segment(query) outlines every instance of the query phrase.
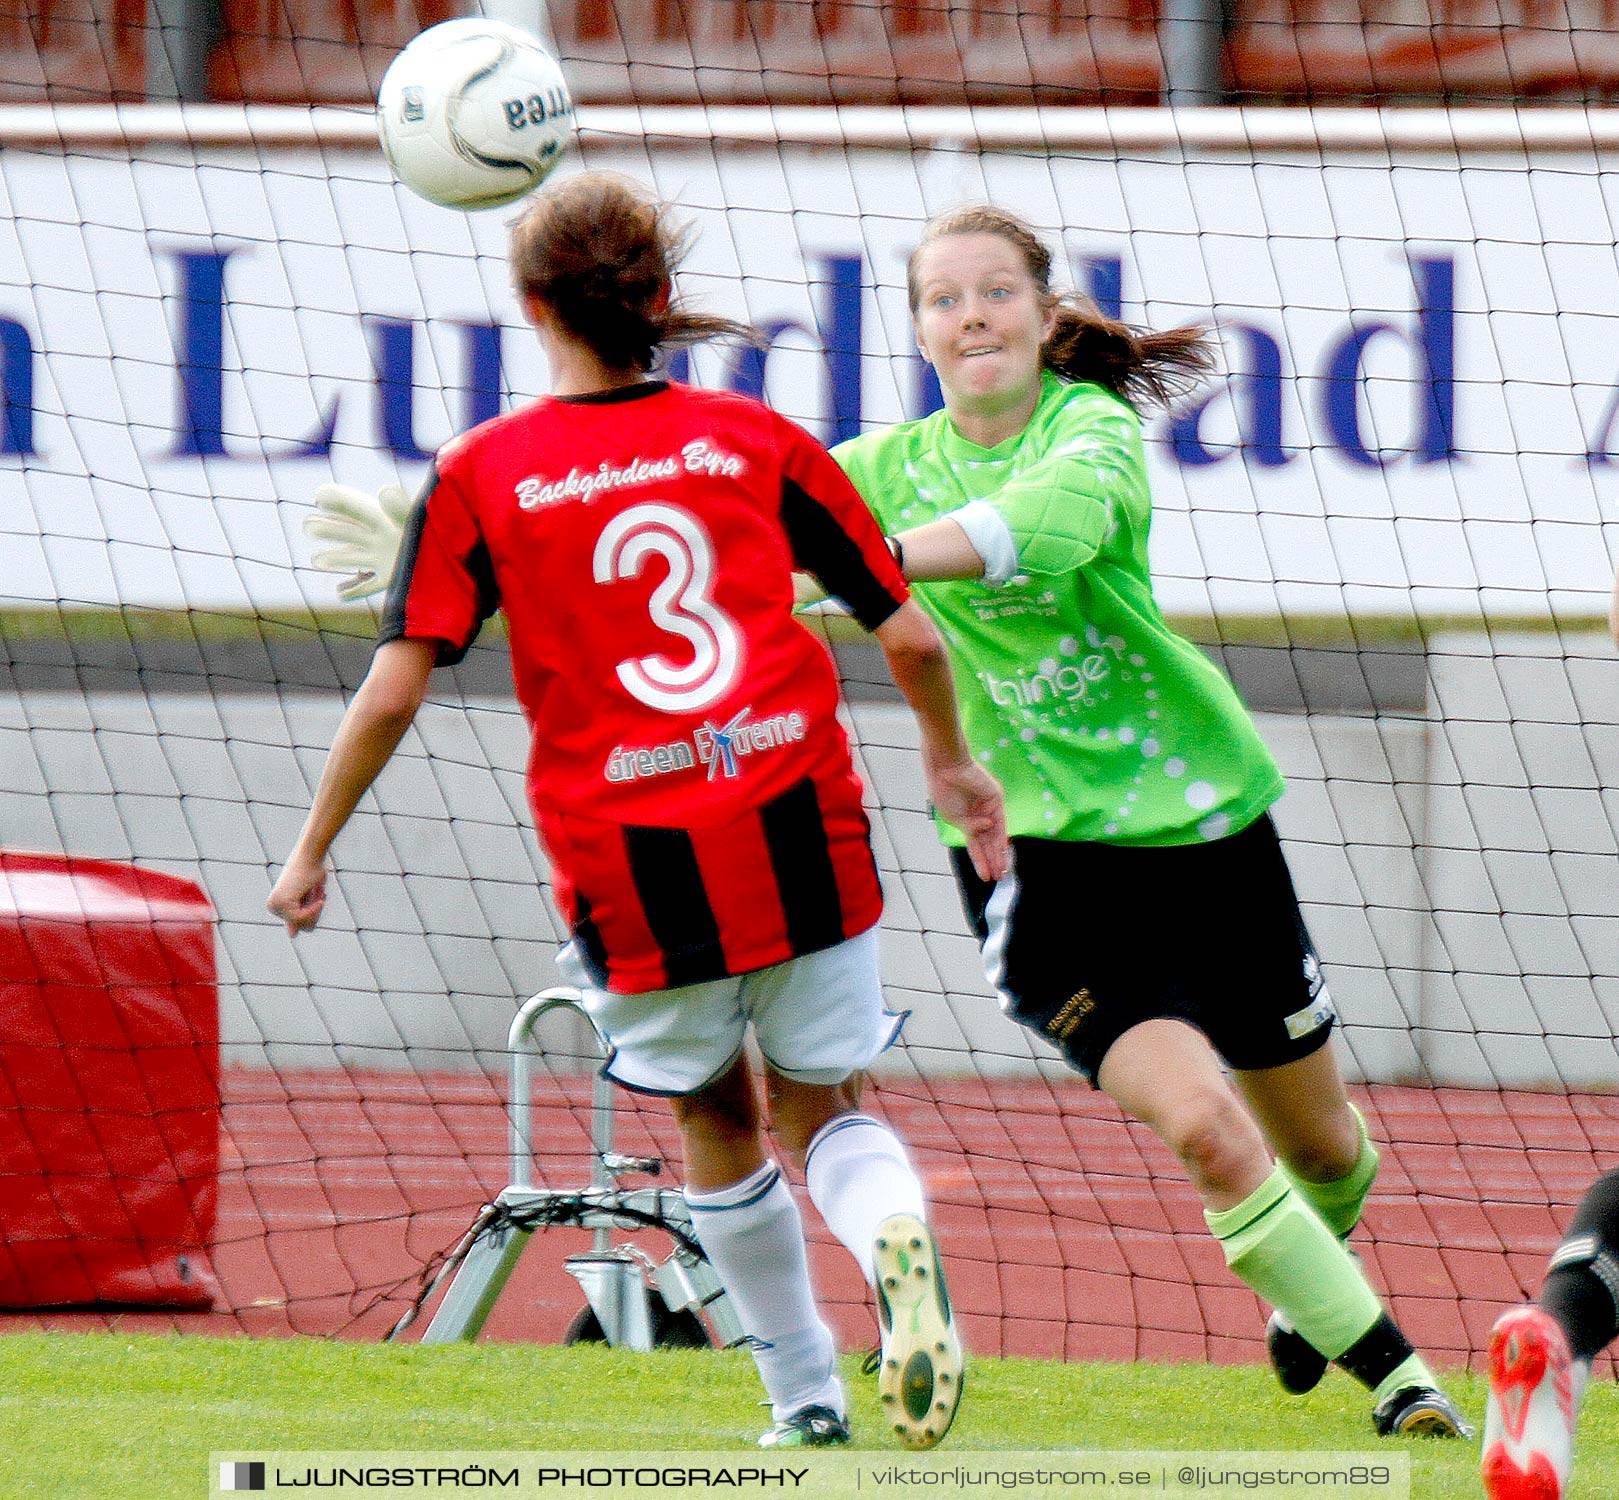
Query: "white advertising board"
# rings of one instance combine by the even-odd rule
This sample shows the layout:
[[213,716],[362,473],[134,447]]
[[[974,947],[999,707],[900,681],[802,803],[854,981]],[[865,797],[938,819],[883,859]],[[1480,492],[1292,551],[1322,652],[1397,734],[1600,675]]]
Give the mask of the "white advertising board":
[[[1619,304],[1611,183],[1592,154],[1433,156],[1030,153],[777,146],[591,147],[586,162],[634,172],[682,207],[697,233],[682,290],[693,302],[764,325],[776,340],[767,358],[710,348],[693,356],[695,378],[754,389],[828,439],[921,411],[928,396],[907,321],[904,260],[926,215],[961,201],[991,199],[1026,216],[1050,238],[1077,284],[1137,323],[1215,325],[1228,374],[1185,409],[1151,420],[1158,509],[1152,546],[1165,606],[1182,614],[1382,617],[1594,614],[1609,588]],[[0,152],[0,335],[5,405],[0,410],[0,603],[280,611],[334,602],[298,525],[318,482],[415,482],[434,446],[471,422],[544,389],[545,369],[505,280],[505,211],[468,216],[412,200],[368,152],[147,148],[131,151],[16,148]]]

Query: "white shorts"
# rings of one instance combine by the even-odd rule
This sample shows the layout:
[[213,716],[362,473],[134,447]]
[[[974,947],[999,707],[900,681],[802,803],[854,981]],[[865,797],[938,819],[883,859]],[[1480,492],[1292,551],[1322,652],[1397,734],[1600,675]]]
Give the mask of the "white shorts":
[[692,1093],[723,1076],[742,1051],[746,1028],[751,1021],[762,1055],[776,1072],[801,1083],[833,1086],[866,1067],[897,1038],[907,1014],[887,1011],[879,977],[876,927],[836,945],[746,975],[633,995],[616,994],[593,987],[573,942],[558,952],[557,967],[563,981],[581,990],[583,1007],[611,1050],[602,1072],[616,1083],[639,1092],[674,1096]]

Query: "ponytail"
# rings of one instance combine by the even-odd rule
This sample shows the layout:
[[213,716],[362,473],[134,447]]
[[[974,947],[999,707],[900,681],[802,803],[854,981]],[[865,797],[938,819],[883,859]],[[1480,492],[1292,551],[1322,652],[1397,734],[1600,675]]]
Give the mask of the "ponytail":
[[1216,367],[1207,330],[1189,325],[1162,332],[1136,327],[1104,316],[1094,306],[1074,296],[1064,296],[1056,302],[1056,328],[1041,350],[1044,365],[1067,380],[1092,382],[1103,387],[1136,408],[1148,404],[1168,405],[1195,388]]

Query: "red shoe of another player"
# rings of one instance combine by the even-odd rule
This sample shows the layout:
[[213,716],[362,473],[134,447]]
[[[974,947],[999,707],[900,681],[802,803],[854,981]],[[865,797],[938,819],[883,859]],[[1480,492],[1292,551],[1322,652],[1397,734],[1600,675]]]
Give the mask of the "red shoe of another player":
[[1488,1500],[1563,1500],[1572,1457],[1575,1416],[1574,1371],[1565,1334],[1553,1318],[1534,1305],[1508,1311],[1495,1324],[1489,1341],[1488,1360],[1490,1383],[1483,1442],[1482,1479]]

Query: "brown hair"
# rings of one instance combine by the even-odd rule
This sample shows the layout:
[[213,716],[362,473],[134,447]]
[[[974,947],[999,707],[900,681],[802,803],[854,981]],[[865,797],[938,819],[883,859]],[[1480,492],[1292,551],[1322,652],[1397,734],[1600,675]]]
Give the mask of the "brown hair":
[[592,170],[543,189],[512,228],[510,257],[515,290],[546,303],[569,333],[586,343],[609,369],[650,369],[662,348],[721,336],[755,341],[754,331],[745,324],[688,311],[671,298],[671,281],[688,247],[689,234],[669,223],[667,209],[630,178]]
[[1054,295],[1050,289],[1052,255],[1028,223],[1004,210],[987,205],[956,208],[930,220],[907,265],[908,291],[913,317],[920,307],[919,259],[925,246],[948,236],[979,233],[997,234],[1018,249],[1043,300],[1056,310],[1056,326],[1041,351],[1043,365],[1069,380],[1094,382],[1134,405],[1150,401],[1166,405],[1195,387],[1215,366],[1208,330],[1190,325],[1159,333],[1106,317],[1090,299],[1073,293]]

